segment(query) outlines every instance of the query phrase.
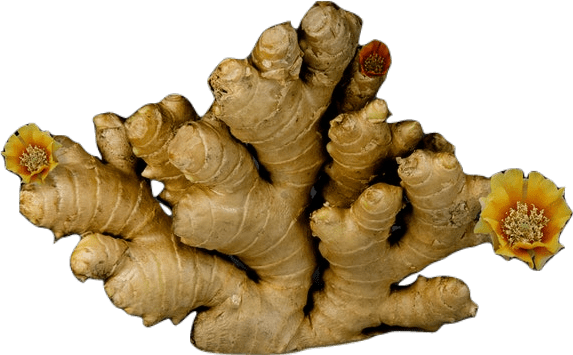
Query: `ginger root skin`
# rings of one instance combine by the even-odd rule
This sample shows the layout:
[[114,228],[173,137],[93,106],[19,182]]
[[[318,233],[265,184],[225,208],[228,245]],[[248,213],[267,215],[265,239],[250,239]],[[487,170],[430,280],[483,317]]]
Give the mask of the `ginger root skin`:
[[[172,94],[154,103],[145,104],[125,118],[109,112],[93,116],[99,158],[85,151],[80,144],[66,136],[55,136],[57,164],[41,182],[20,185],[20,213],[35,226],[50,230],[56,240],[75,234],[80,238],[70,257],[70,268],[77,281],[100,280],[111,303],[149,328],[167,319],[176,326],[192,315],[191,345],[205,353],[268,354],[294,353],[362,341],[382,334],[385,327],[435,332],[445,325],[475,317],[478,311],[467,284],[454,276],[422,276],[419,272],[461,250],[492,242],[489,235],[473,232],[482,208],[479,200],[490,194],[490,178],[466,173],[455,155],[455,146],[439,133],[424,133],[421,122],[410,120],[391,121],[390,101],[375,97],[386,80],[390,62],[374,62],[367,72],[362,67],[366,53],[382,53],[384,60],[391,60],[389,49],[381,40],[361,47],[362,18],[330,1],[318,1],[305,13],[297,27],[288,21],[265,29],[246,58],[225,58],[214,68],[207,81],[215,102],[200,116],[185,95]],[[149,180],[163,184],[163,190],[156,196]]]
[[[91,278],[104,280],[105,291],[115,305],[130,314],[142,317],[145,325],[150,326],[170,318],[175,325],[198,307],[217,304],[233,295],[246,278],[231,262],[201,250],[183,245],[172,232],[171,219],[162,209],[151,193],[149,181],[137,176],[134,170],[126,170],[127,165],[119,162],[133,161],[131,152],[124,151],[128,156],[122,161],[105,163],[87,153],[81,146],[65,136],[57,136],[53,138],[62,146],[54,153],[59,165],[48,175],[44,184],[23,184],[20,193],[20,212],[35,225],[50,229],[54,234],[56,241],[68,235],[79,234],[82,238],[71,257],[71,268],[77,278],[81,281]],[[103,156],[113,156],[106,150],[116,150],[127,142],[125,135],[118,134],[99,139],[98,143]],[[145,292],[139,289],[145,284]]]
[[386,121],[390,115],[386,102],[379,99],[375,99],[367,103],[365,109],[351,113],[342,113],[330,122],[329,136],[330,140],[326,147],[332,161],[324,168],[329,179],[323,190],[323,197],[329,205],[340,207],[348,207],[371,182],[376,176],[384,160],[393,159],[410,154],[425,136],[420,125],[417,121],[404,121],[388,125]]
[[191,185],[181,172],[170,163],[167,150],[178,129],[184,124],[198,119],[198,116],[191,104],[187,99],[179,95],[169,95],[157,104],[145,105],[126,120],[125,125],[125,134],[135,156],[145,161],[146,166],[141,175],[149,179],[154,179],[163,183],[164,189],[158,197],[172,206],[177,203]]

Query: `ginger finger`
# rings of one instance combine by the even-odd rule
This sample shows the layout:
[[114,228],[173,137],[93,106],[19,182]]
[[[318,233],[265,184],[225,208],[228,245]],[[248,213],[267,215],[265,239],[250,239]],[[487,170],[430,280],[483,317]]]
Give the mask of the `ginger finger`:
[[437,133],[431,133],[425,135],[422,141],[422,145],[424,149],[429,150],[436,153],[441,152],[449,153],[454,154],[455,152],[455,146],[446,140],[441,134]]
[[165,146],[169,142],[177,128],[186,122],[197,119],[198,117],[188,100],[178,95],[169,95],[163,99],[160,103],[146,105],[142,107],[135,113],[127,119],[125,123],[128,137],[133,147],[134,152],[137,156],[149,159],[148,163],[160,163],[165,162],[164,156],[160,155],[166,147]]
[[[257,161],[269,172],[271,182],[277,186],[282,185],[296,189],[308,190],[324,159],[320,143],[320,137],[314,130],[317,122],[326,105],[317,112],[308,112],[301,82],[299,80],[283,81],[267,80],[260,76],[258,72],[245,61],[233,60],[229,59],[222,62],[209,79],[216,98],[213,113],[230,127],[231,133],[241,141],[249,143],[255,148]],[[247,87],[251,90],[236,90],[235,87]],[[248,104],[257,101],[256,105]]]
[[354,14],[346,11],[329,2],[317,2],[305,15],[302,20],[299,31],[299,42],[304,55],[303,80],[312,86],[323,87],[329,91],[329,97],[335,85],[339,82],[345,69],[355,53],[362,24],[362,20]]
[[[245,280],[245,276],[228,261],[176,243],[174,239],[165,235],[130,242],[97,233],[84,235],[71,256],[72,269],[76,277],[81,281],[91,278],[104,280],[105,290],[114,304],[130,314],[142,317],[146,326],[150,326],[168,317],[176,325],[193,310],[200,306],[210,306],[219,304],[236,292],[236,286]],[[145,284],[145,292],[141,291]]]
[[403,277],[420,270],[429,264],[443,258],[455,251],[480,244],[488,241],[485,235],[474,234],[473,229],[480,211],[479,198],[489,193],[489,180],[483,177],[465,175],[454,154],[443,152],[436,153],[426,150],[416,150],[409,158],[399,159],[398,173],[413,211],[405,217],[406,228],[405,233],[397,242],[390,255],[399,267],[396,272]]
[[346,114],[342,114],[330,122],[329,136],[331,140],[327,145],[327,150],[333,161],[326,166],[325,171],[330,178],[323,190],[323,197],[331,206],[348,207],[368,185],[370,181],[374,178],[384,159],[404,155],[410,152],[418,143],[423,135],[420,124],[413,121],[390,124],[386,122],[389,112],[385,101],[378,99],[372,101],[360,111]]
[[252,159],[246,148],[233,139],[228,132],[226,127],[214,121],[210,122],[203,120],[198,122],[194,122],[181,128],[171,142],[168,150],[169,162],[182,172],[189,181],[210,188],[213,192],[229,194],[244,190],[249,190],[259,177]]
[[54,153],[59,163],[47,176],[44,184],[22,184],[20,196],[22,213],[34,224],[51,229],[57,238],[72,234],[84,235],[72,256],[71,263],[72,269],[79,280],[90,278],[104,279],[106,291],[114,304],[131,314],[143,317],[145,325],[151,325],[170,317],[176,324],[197,307],[218,305],[238,292],[237,288],[247,280],[245,273],[238,269],[230,262],[217,255],[211,255],[203,251],[183,245],[171,232],[171,219],[162,210],[158,201],[154,199],[148,181],[132,173],[128,174],[121,170],[126,165],[105,163],[90,155],[78,144],[63,136],[53,137],[62,146]]
[[406,120],[402,121],[396,122],[389,124],[392,137],[392,143],[388,148],[387,157],[403,157],[413,152],[420,141],[420,140],[424,135],[420,123],[413,120]]
[[123,172],[129,174],[133,174],[137,163],[137,159],[133,152],[128,140],[125,128],[123,124],[124,120],[118,116],[112,113],[96,115],[93,120],[96,130],[96,141],[104,162],[114,166]]
[[[379,304],[388,293],[390,286],[393,282],[392,275],[384,261],[391,244],[387,240],[390,234],[395,217],[402,207],[402,188],[381,183],[372,186],[365,190],[350,208],[345,209],[326,206],[313,213],[311,217],[311,228],[314,234],[320,238],[319,249],[330,265],[323,275],[325,286],[323,290],[313,294],[315,307],[311,310],[308,320],[315,334],[312,341],[322,344],[334,343],[339,336],[349,339],[359,339],[363,329],[377,325],[378,320],[370,311],[372,305]],[[300,331],[300,341],[304,343],[306,328],[306,324],[302,324]],[[350,319],[339,316],[350,311],[359,316]]]
[[[143,230],[153,233],[169,226],[170,220],[153,197],[148,182],[126,174],[111,165],[105,164],[89,154],[78,144],[63,136],[54,137],[63,146],[55,152],[59,165],[47,176],[45,184],[23,184],[20,194],[20,209],[22,214],[36,225],[51,229],[57,239],[66,235],[90,232],[124,236],[128,240],[134,238]],[[108,198],[110,191],[116,191],[112,198]]]
[[[271,182],[275,185],[296,191],[291,194],[306,196],[324,160],[320,136],[317,132],[318,122],[330,103],[331,94],[355,52],[360,26],[360,19],[330,3],[318,3],[304,16],[298,34],[288,23],[273,27],[265,31],[255,46],[250,61],[229,59],[222,62],[211,75],[209,82],[216,99],[212,112],[229,126],[233,135],[243,142],[250,143],[255,149],[259,161],[269,173]],[[296,75],[300,69],[304,71],[302,82]],[[304,53],[301,62],[301,48]]]
[[128,138],[133,148],[135,155],[143,159],[147,165],[141,176],[160,181],[164,184],[164,189],[158,196],[172,206],[181,197],[190,185],[181,172],[170,164],[167,154],[167,147],[178,129],[187,122],[197,120],[198,116],[189,101],[180,95],[169,95],[157,104],[145,105],[126,120],[125,125]]
[[422,150],[418,150],[410,156],[404,159],[398,158],[399,168],[398,172],[402,180],[402,185],[406,189],[408,198],[421,218],[427,221],[427,223],[438,223],[441,225],[446,225],[451,222],[442,218],[450,217],[442,213],[444,207],[449,206],[458,195],[464,186],[465,182],[465,176],[459,163],[453,154],[443,153],[432,153]]
[[[379,41],[375,40],[362,47],[359,47],[355,56],[345,73],[343,78],[335,91],[334,95],[337,113],[346,113],[360,110],[369,102],[374,99],[380,87],[386,79],[388,70],[391,63],[391,57],[388,49],[386,45]],[[371,62],[375,62],[374,69],[367,66],[373,66]],[[367,65],[365,69],[365,61]]]
[[114,238],[98,233],[88,233],[82,237],[71,256],[71,267],[74,274],[80,281],[84,282],[87,278],[98,279],[106,279],[113,273],[125,251],[127,250],[128,246],[126,241],[120,239]]
[[255,67],[260,71],[262,77],[266,79],[281,80],[294,80],[298,79],[302,63],[302,53],[298,45],[298,41],[296,33],[288,23],[284,23],[270,28],[262,34],[255,47],[252,52],[250,59]]
[[428,279],[420,275],[415,282],[407,286],[400,286],[394,289],[390,295],[380,307],[378,312],[382,323],[386,326],[394,326],[433,331],[438,330],[443,324],[455,322],[466,318],[476,316],[477,306],[471,299],[469,289],[461,280],[450,277],[439,277]]

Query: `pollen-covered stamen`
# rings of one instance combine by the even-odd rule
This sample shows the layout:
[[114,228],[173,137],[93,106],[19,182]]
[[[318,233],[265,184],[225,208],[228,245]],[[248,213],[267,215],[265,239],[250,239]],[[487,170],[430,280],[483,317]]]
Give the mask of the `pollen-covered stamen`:
[[543,233],[542,229],[548,224],[549,220],[544,214],[544,210],[538,210],[536,206],[532,204],[530,212],[526,203],[518,201],[516,210],[512,208],[506,213],[507,217],[502,220],[502,225],[503,231],[507,237],[508,242],[512,245],[518,242],[532,244],[535,242],[540,242],[543,237]]
[[29,172],[32,173],[38,172],[49,165],[47,157],[45,150],[37,146],[28,145],[25,152],[22,153],[20,157],[20,164],[26,167]]
[[384,69],[384,58],[377,54],[377,53],[373,53],[365,59],[363,65],[364,65],[364,69],[366,72],[379,74],[383,73]]

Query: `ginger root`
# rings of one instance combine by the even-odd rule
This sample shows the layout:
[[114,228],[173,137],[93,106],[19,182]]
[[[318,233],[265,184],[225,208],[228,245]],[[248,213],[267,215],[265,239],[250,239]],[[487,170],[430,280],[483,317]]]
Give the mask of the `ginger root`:
[[[358,42],[362,21],[355,15],[329,2],[318,2],[307,12],[297,30],[287,22],[265,30],[247,59],[226,59],[215,68],[208,81],[216,100],[201,118],[186,98],[171,94],[158,103],[145,105],[126,119],[110,112],[93,118],[101,159],[88,154],[79,144],[64,136],[55,136],[45,159],[54,163],[39,181],[24,180],[20,194],[20,212],[35,225],[50,229],[57,239],[77,233],[82,237],[71,257],[71,268],[78,280],[101,279],[112,302],[127,313],[141,317],[148,327],[169,318],[175,325],[196,310],[191,342],[204,351],[227,353],[282,353],[361,340],[392,330],[437,331],[442,325],[475,316],[477,308],[465,283],[453,277],[419,278],[410,285],[399,285],[403,279],[459,250],[485,243],[504,243],[491,237],[490,230],[479,217],[487,202],[496,203],[489,178],[465,174],[454,154],[453,146],[438,134],[425,134],[417,121],[387,122],[391,114],[385,101],[374,97],[386,77],[391,61],[387,46],[377,40],[361,47]],[[566,205],[555,213],[562,229],[572,213]],[[11,149],[9,141],[3,155],[17,164],[21,150]],[[150,180],[162,182],[164,187],[157,199],[151,193]],[[560,202],[564,195],[546,184],[547,193]]]

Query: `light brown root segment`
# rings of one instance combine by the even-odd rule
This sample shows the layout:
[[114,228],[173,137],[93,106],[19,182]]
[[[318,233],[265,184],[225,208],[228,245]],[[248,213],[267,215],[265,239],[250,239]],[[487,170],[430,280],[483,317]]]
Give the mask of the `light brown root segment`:
[[372,101],[363,109],[359,111],[340,115],[330,122],[329,137],[331,141],[327,145],[327,150],[333,161],[326,166],[325,171],[329,178],[328,182],[323,190],[323,197],[331,206],[348,207],[369,184],[376,177],[376,173],[385,159],[392,159],[410,154],[423,137],[422,129],[419,123],[414,121],[406,121],[388,125],[386,121],[390,114],[385,100],[376,99]]
[[[142,317],[147,326],[168,318],[177,323],[198,307],[216,305],[237,292],[239,286],[246,281],[246,276],[231,263],[221,258],[181,244],[171,232],[171,221],[153,197],[148,182],[136,176],[133,171],[126,173],[124,164],[105,164],[87,153],[76,143],[61,135],[54,138],[63,145],[56,153],[59,164],[47,177],[45,184],[27,184],[22,186],[20,208],[22,213],[36,225],[51,229],[57,238],[72,234],[79,234],[83,237],[72,255],[71,266],[76,277],[83,281],[89,278],[103,279],[107,293],[114,304],[128,313]],[[113,199],[108,198],[110,190],[119,192]],[[146,285],[146,292],[139,292],[142,285]]]
[[215,102],[212,112],[229,126],[233,135],[243,142],[250,143],[255,149],[259,161],[269,173],[273,185],[295,191],[297,195],[305,196],[314,182],[324,160],[321,136],[318,132],[319,120],[330,104],[332,94],[346,67],[354,55],[361,26],[360,18],[328,3],[317,3],[304,17],[298,32],[287,23],[270,28],[262,34],[248,60],[229,59],[222,62],[211,75],[209,82],[215,96]]
[[437,331],[443,324],[451,323],[475,316],[477,311],[477,305],[471,300],[468,287],[459,279],[448,277],[439,277],[428,279],[420,275],[413,284],[395,289],[381,306],[379,311],[381,323],[390,326],[396,326],[431,331]]
[[190,185],[180,171],[170,164],[167,154],[167,149],[177,130],[184,124],[198,119],[198,116],[189,101],[180,95],[168,95],[160,103],[145,105],[126,120],[125,127],[127,137],[135,155],[144,160],[147,165],[142,173],[143,177],[160,181],[164,184],[164,189],[158,197],[172,206],[184,195],[186,190]]
[[[299,329],[289,348],[293,350],[339,343],[341,339],[356,341],[372,335],[382,326],[386,329],[412,328],[434,332],[444,324],[461,320],[475,315],[477,307],[469,297],[469,290],[463,282],[453,278],[428,279],[421,277],[410,286],[397,287],[398,283],[408,276],[460,249],[486,242],[485,236],[473,234],[473,226],[479,211],[479,197],[488,194],[487,179],[465,175],[452,153],[436,153],[426,150],[418,150],[405,159],[398,158],[401,187],[381,183],[370,186],[346,209],[326,206],[312,214],[311,223],[313,234],[320,238],[319,250],[331,266],[323,273],[324,289],[314,294],[314,307]],[[400,226],[401,234],[394,236],[392,230],[394,226]],[[401,221],[396,221],[396,217],[403,207]]]
[[[20,212],[35,225],[52,230],[56,239],[76,233],[82,237],[71,257],[71,268],[78,280],[101,279],[112,303],[151,326],[165,319],[180,323],[190,312],[197,311],[190,341],[201,350],[226,353],[281,353],[360,340],[391,330],[410,329],[430,331],[475,315],[478,306],[471,300],[468,286],[454,277],[419,278],[408,286],[398,286],[406,278],[456,251],[490,241],[487,235],[473,233],[481,211],[480,199],[490,193],[490,179],[465,174],[454,154],[454,146],[438,133],[425,134],[417,120],[388,121],[391,115],[386,102],[374,96],[385,79],[391,61],[389,49],[378,40],[361,47],[358,43],[362,20],[330,2],[317,2],[304,17],[298,29],[285,22],[265,30],[246,59],[224,59],[208,78],[215,102],[203,117],[199,117],[188,100],[178,95],[169,95],[158,103],[145,105],[125,119],[111,112],[95,116],[96,139],[102,159],[92,156],[70,138],[38,132],[46,146],[57,147],[52,155],[57,164],[42,181],[21,184]],[[17,133],[4,155],[18,166],[18,155],[25,133]],[[151,180],[162,182],[165,188],[157,198],[152,195]],[[171,208],[171,216],[163,210],[161,202]]]

